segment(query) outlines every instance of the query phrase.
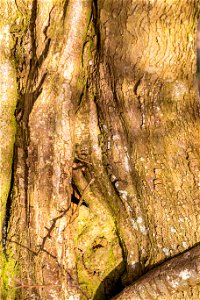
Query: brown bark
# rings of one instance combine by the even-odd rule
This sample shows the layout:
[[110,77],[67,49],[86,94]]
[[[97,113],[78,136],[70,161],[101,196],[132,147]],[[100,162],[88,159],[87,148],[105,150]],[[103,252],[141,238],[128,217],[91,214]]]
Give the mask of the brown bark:
[[[13,184],[8,203],[12,202],[4,252],[9,263],[12,259],[17,262],[17,277],[7,286],[12,287],[17,284],[16,299],[109,299],[121,289],[132,284],[115,299],[146,299],[172,296],[183,299],[197,299],[200,295],[199,284],[199,246],[181,255],[199,242],[199,195],[200,184],[199,137],[199,100],[195,78],[195,39],[199,9],[197,1],[135,1],[125,0],[113,1],[71,0],[67,1],[37,0],[24,2],[20,0],[13,3],[10,20],[13,43],[12,56],[15,60],[18,86],[18,105],[16,111],[17,128],[13,172]],[[7,293],[12,300],[13,289]],[[192,265],[188,260],[188,254],[192,259]],[[189,275],[194,276],[192,285]],[[167,260],[165,264],[151,269]]]
[[200,246],[197,246],[191,250],[172,259],[164,263],[160,266],[150,271],[139,279],[135,283],[124,289],[121,294],[112,299],[118,300],[123,299],[130,300],[138,299],[136,300],[145,299],[170,299],[172,295],[178,292],[188,288],[189,285],[190,287],[197,286],[200,282]]

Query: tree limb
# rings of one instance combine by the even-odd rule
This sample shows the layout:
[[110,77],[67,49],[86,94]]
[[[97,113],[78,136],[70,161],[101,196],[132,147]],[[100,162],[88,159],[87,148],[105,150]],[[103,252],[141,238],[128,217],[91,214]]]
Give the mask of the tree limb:
[[147,273],[134,283],[126,288],[118,295],[113,298],[113,300],[123,300],[121,299],[132,300],[157,299],[161,296],[162,297],[169,297],[175,293],[184,290],[190,286],[194,286],[200,283],[200,245],[197,246],[184,253],[177,256],[157,267],[156,267]]

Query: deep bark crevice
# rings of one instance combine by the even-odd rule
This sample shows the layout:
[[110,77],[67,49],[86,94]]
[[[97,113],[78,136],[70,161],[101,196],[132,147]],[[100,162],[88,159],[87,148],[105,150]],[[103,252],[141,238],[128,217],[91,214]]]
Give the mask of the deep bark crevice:
[[[6,202],[6,207],[4,219],[2,223],[2,248],[6,259],[10,259],[9,258],[7,254],[6,247],[8,233],[9,223],[11,215],[12,202],[14,182],[15,166],[15,159],[16,155],[15,151],[13,151],[13,155],[12,166],[11,174],[10,187],[8,195]],[[15,146],[14,144],[14,148],[15,150]]]

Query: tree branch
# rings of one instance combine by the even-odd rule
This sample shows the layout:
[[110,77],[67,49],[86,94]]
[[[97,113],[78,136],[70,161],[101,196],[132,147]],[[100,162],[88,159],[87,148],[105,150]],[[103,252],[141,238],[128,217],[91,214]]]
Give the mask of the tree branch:
[[118,295],[113,298],[113,300],[120,300],[124,299],[139,300],[147,299],[149,300],[154,299],[158,299],[158,297],[169,297],[175,293],[184,290],[190,286],[194,286],[200,283],[200,244],[186,252],[175,257],[166,262],[159,266],[153,269],[147,273],[134,283],[126,288]]

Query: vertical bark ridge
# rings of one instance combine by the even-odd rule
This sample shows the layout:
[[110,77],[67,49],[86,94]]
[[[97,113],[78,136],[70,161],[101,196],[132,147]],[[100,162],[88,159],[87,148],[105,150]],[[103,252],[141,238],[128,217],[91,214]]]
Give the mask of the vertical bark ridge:
[[[22,135],[27,144],[18,145],[18,158],[15,176],[15,192],[13,200],[13,209],[20,211],[20,215],[13,216],[9,233],[10,241],[9,246],[19,252],[20,261],[19,266],[22,285],[26,283],[31,288],[21,288],[17,293],[19,298],[27,297],[34,297],[38,299],[66,299],[72,295],[81,293],[77,280],[73,241],[69,221],[71,209],[70,202],[72,192],[71,185],[74,154],[73,142],[74,138],[74,114],[85,80],[79,80],[80,64],[83,46],[91,13],[91,1],[69,1],[68,6],[61,1],[56,3],[50,0],[44,8],[44,1],[34,1],[27,4],[26,10],[30,10],[30,24],[27,31],[27,42],[30,48],[25,48],[26,61],[20,61],[21,65],[26,63],[24,73],[28,72],[28,76],[23,79],[21,93],[24,98],[22,117],[22,129],[28,134]],[[29,210],[25,212],[23,196],[27,192]],[[25,221],[26,213],[28,214],[29,222],[28,227]],[[27,173],[20,172],[24,163]],[[23,185],[23,181],[27,183],[27,191]],[[18,223],[18,229],[11,225]],[[58,20],[60,25],[56,27]],[[21,50],[17,48],[16,53]]]
[[0,1],[0,45],[1,43],[0,52],[0,71],[1,75],[0,80],[0,137],[1,142],[0,147],[0,221],[0,287],[0,298],[2,299],[6,296],[6,292],[8,288],[9,280],[15,278],[15,272],[13,269],[13,263],[12,259],[8,262],[6,242],[7,242],[7,230],[10,213],[10,204],[13,176],[13,161],[16,126],[14,115],[15,108],[17,100],[17,90],[16,75],[14,63],[11,59],[11,51],[12,37],[10,33],[10,23],[9,17],[10,11],[14,12],[13,8],[12,10],[13,1],[8,2],[6,1]]

